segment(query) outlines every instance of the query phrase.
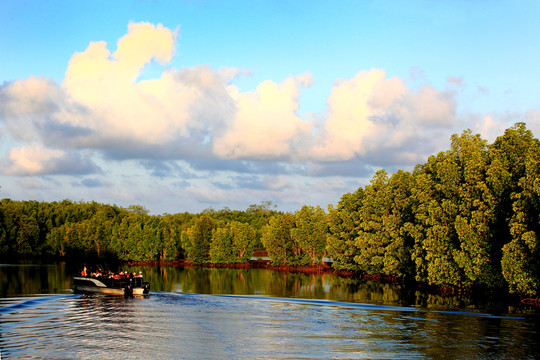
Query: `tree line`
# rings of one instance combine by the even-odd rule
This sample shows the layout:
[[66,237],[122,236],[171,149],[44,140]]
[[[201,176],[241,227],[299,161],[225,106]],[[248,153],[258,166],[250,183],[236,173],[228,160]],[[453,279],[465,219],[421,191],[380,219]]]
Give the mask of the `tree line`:
[[539,296],[540,264],[539,248],[540,212],[540,143],[523,123],[518,123],[489,145],[478,135],[473,135],[470,130],[451,137],[451,149],[430,157],[425,164],[417,165],[412,173],[400,171],[390,176],[383,170],[376,173],[370,184],[352,194],[344,195],[336,208],[329,207],[330,229],[327,244],[327,252],[334,261],[334,267],[373,274],[397,275],[440,286],[450,285],[454,286],[507,287],[510,292]]
[[[238,253],[246,262],[244,253],[248,252],[260,243],[260,229],[276,211],[270,209],[271,203],[263,202],[258,205],[252,205],[245,211],[234,211],[227,208],[220,210],[207,209],[200,214],[180,213],[176,214],[150,215],[148,210],[138,205],[132,205],[127,208],[93,202],[75,202],[68,200],[57,202],[17,201],[4,199],[0,201],[0,258],[7,259],[53,257],[70,259],[99,258],[127,261],[168,261],[184,257],[186,253],[193,250],[181,240],[194,234],[196,230],[206,219],[211,218],[213,226],[211,230],[221,229],[216,237],[224,232],[226,227],[235,233],[240,229],[249,229],[249,247]],[[215,248],[215,257],[232,262],[230,256],[218,255]],[[196,263],[200,263],[197,257],[191,254]],[[225,252],[225,247],[219,247]]]
[[252,206],[244,211],[208,209],[199,214],[149,215],[147,210],[139,206],[124,208],[96,203],[13,201],[6,199],[0,201],[0,257],[40,256],[77,257],[91,256],[141,261],[169,260],[186,257],[197,264],[247,262],[255,249],[266,249],[274,265],[306,266],[320,264],[325,256],[330,258],[335,269],[361,273],[395,276],[439,286],[506,288],[511,292],[536,296],[540,294],[539,220],[540,208],[540,143],[524,123],[517,123],[491,144],[469,130],[451,137],[450,149],[429,157],[426,163],[417,165],[412,172],[400,171],[390,175],[384,170],[377,171],[369,185],[343,195],[336,207],[329,205],[327,212],[319,207],[305,206],[293,213],[273,210],[271,201]]

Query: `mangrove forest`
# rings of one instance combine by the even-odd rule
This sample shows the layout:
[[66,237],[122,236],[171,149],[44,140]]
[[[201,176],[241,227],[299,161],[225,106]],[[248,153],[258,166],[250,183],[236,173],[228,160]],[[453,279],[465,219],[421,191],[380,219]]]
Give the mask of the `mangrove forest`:
[[177,259],[188,259],[195,264],[228,264],[249,262],[255,250],[266,250],[274,266],[320,266],[325,259],[336,270],[359,274],[391,276],[432,285],[466,288],[504,289],[511,293],[530,296],[540,296],[540,143],[523,122],[508,129],[491,144],[469,130],[451,137],[450,149],[429,157],[425,163],[417,165],[411,173],[401,170],[391,175],[384,170],[377,171],[369,184],[343,196],[336,205],[323,209],[317,206],[304,206],[295,212],[281,212],[269,201],[253,205],[242,211],[225,208],[220,210],[208,209],[198,214],[187,213],[152,215],[142,206],[135,205],[125,208],[114,205],[66,200],[57,202],[19,201],[4,199],[0,201],[0,258],[12,260],[27,258],[79,259],[94,258],[127,261],[169,261]]

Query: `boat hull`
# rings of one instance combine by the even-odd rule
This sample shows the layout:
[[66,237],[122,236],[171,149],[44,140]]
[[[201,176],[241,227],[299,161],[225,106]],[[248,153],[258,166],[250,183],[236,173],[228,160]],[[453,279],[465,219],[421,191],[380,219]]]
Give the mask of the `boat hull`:
[[135,281],[135,285],[126,279],[122,281],[110,279],[99,279],[88,277],[76,276],[74,279],[73,290],[77,292],[89,292],[116,295],[130,296],[135,295],[145,295],[149,293],[149,283],[142,283],[142,279],[137,279],[141,281]]
[[[89,292],[106,294],[115,295],[126,295],[125,293],[125,289],[115,288],[101,288],[89,286],[83,286],[75,285],[74,284],[73,289],[78,292]],[[145,295],[148,293],[144,293],[144,289],[142,288],[136,288],[132,289],[132,295]]]

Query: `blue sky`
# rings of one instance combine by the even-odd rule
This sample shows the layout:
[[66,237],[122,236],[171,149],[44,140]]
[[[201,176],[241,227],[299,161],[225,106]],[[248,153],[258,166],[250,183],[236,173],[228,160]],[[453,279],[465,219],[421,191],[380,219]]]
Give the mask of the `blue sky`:
[[390,174],[398,169],[410,170],[436,152],[448,149],[450,136],[469,128],[490,142],[515,123],[523,120],[537,137],[540,132],[540,107],[538,96],[540,40],[539,3],[535,1],[193,1],[2,1],[0,9],[0,197],[21,200],[90,200],[121,205],[141,204],[155,214],[202,211],[208,207],[242,209],[268,199],[285,211],[294,211],[305,205],[335,205],[342,195],[368,183],[374,172],[384,167]]

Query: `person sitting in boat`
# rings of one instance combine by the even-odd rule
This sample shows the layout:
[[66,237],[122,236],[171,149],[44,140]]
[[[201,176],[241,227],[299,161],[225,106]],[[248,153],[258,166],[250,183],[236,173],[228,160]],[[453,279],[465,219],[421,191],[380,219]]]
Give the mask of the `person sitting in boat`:
[[86,277],[87,275],[87,270],[86,265],[81,272],[81,276]]

